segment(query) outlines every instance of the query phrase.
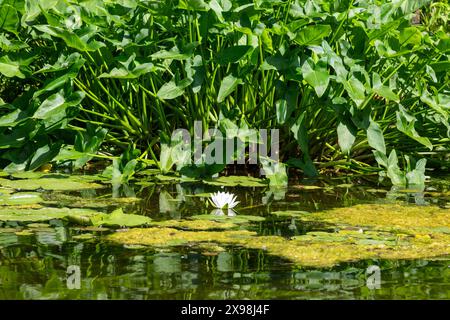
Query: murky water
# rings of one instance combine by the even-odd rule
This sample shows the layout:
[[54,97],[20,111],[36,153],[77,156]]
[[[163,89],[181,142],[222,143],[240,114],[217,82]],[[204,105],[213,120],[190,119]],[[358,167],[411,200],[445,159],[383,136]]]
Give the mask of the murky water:
[[[105,242],[103,236],[115,230],[82,228],[59,220],[25,226],[14,222],[3,223],[0,229],[0,299],[267,299],[450,299],[450,256],[429,260],[366,260],[323,268],[300,267],[287,260],[260,250],[226,246],[224,252],[209,252],[193,245],[158,249],[139,246],[132,247]],[[313,231],[328,231],[332,226],[319,223],[300,223],[291,218],[277,219],[267,215],[272,211],[297,210],[313,212],[336,207],[351,206],[360,203],[388,203],[395,199],[420,205],[431,204],[445,207],[449,205],[448,185],[439,180],[424,193],[393,191],[370,181],[359,179],[342,181],[305,181],[286,190],[269,190],[265,188],[226,188],[236,193],[241,202],[237,210],[239,215],[256,215],[269,217],[264,221],[249,228],[261,235],[278,235],[287,238]],[[133,211],[150,217],[154,220],[180,219],[195,215],[211,213],[204,204],[205,198],[193,196],[221,189],[216,187],[194,184],[136,185],[115,190],[109,188],[93,191],[44,192],[42,196],[50,206],[89,207],[109,210],[119,206],[116,202],[102,206],[100,201],[108,201],[112,196],[135,197],[141,199],[119,205],[129,212]],[[434,190],[447,191],[437,196],[433,194]],[[63,199],[63,194],[72,196]]]

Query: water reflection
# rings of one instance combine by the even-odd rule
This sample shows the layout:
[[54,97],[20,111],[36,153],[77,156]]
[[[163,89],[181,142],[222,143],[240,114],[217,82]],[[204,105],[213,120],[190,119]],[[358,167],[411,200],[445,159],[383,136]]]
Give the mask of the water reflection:
[[[33,246],[11,247],[0,249],[0,299],[187,299],[228,299],[261,298],[265,299],[280,298],[294,299],[317,298],[369,299],[378,298],[449,298],[450,281],[450,271],[445,261],[376,261],[382,271],[382,281],[380,289],[372,290],[366,286],[365,270],[373,261],[345,264],[324,270],[293,268],[288,262],[266,255],[263,251],[233,249],[210,256],[193,251],[167,252],[157,252],[150,250],[130,250],[93,243],[67,244],[61,246],[41,244]],[[67,267],[75,264],[80,267],[80,290],[72,290],[67,287]]]
[[[97,236],[101,232],[91,232],[94,238],[83,241],[76,237],[89,232],[80,228],[71,228],[65,223],[56,220],[45,224],[36,224],[28,229],[14,222],[3,223],[0,227],[0,299],[232,299],[271,299],[275,298],[294,299],[336,298],[345,299],[407,298],[414,299],[450,299],[450,270],[448,260],[436,261],[364,261],[323,269],[299,268],[280,258],[268,255],[265,251],[236,248],[226,248],[221,252],[210,252],[194,247],[186,247],[171,251],[113,246],[101,242]],[[438,190],[449,190],[448,185],[422,190],[401,190],[397,188],[388,189],[380,185],[362,185],[355,181],[346,180],[339,184],[317,181],[290,186],[286,189],[252,188],[232,188],[239,198],[238,215],[259,215],[267,217],[266,221],[256,224],[257,232],[262,235],[296,236],[312,230],[324,230],[328,226],[302,222],[290,217],[279,219],[270,215],[271,211],[284,210],[313,211],[370,202],[389,202],[401,200],[423,205],[435,202],[446,206],[448,195],[437,197],[429,193]],[[125,204],[112,202],[111,207],[117,206],[126,207],[126,212],[136,212],[150,216],[155,220],[178,219],[200,214],[235,215],[232,210],[212,210],[207,201],[208,193],[223,189],[219,187],[183,183],[160,185],[122,185],[111,190],[79,191],[75,200],[65,199],[64,206],[69,205],[75,206],[80,199],[93,202],[87,206],[94,206],[99,198],[106,199],[117,197],[140,197],[141,201]],[[367,285],[366,267],[375,264],[381,269],[381,289],[371,290]],[[80,289],[70,289],[67,284],[68,276],[67,269],[72,266],[78,266],[80,271]]]

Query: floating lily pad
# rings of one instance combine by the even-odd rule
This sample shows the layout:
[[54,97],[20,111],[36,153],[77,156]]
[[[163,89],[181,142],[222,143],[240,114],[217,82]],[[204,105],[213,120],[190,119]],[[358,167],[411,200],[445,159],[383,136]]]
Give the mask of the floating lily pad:
[[77,220],[87,219],[92,216],[93,216],[99,213],[93,210],[85,209],[55,208],[27,209],[19,209],[12,207],[7,207],[5,208],[0,208],[0,221],[34,222],[49,221],[55,219],[64,219],[64,218]]
[[138,176],[153,176],[158,175],[162,172],[161,171],[160,169],[153,168],[155,169],[147,169],[140,171],[135,174]]
[[317,190],[324,189],[323,187],[312,185],[296,185],[291,187],[293,188],[291,189],[306,190]]
[[223,176],[216,179],[208,180],[203,180],[203,183],[210,185],[217,186],[221,186],[232,187],[236,186],[249,187],[267,187],[268,183],[265,180],[257,178],[245,176]]
[[207,192],[203,193],[191,194],[187,194],[184,196],[191,197],[196,197],[207,198],[211,197],[211,193]]
[[273,211],[269,213],[272,215],[274,215],[280,217],[303,217],[306,213],[306,215],[311,213],[307,212],[308,211],[296,211],[289,210],[285,211]]
[[265,218],[260,216],[242,215],[231,216],[223,215],[218,216],[220,215],[204,214],[206,215],[197,215],[190,217],[191,219],[198,220],[206,220],[222,222],[230,222],[236,224],[240,224],[252,222],[258,222],[266,220],[265,219]]
[[238,225],[230,222],[221,222],[206,220],[199,220],[170,220],[154,222],[149,223],[150,226],[155,226],[172,228],[192,230],[212,230],[229,229],[234,228]]
[[50,224],[44,223],[29,223],[31,224],[27,224],[27,228],[51,228]]
[[24,205],[35,204],[43,201],[39,193],[29,193],[19,192],[10,195],[6,195],[0,196],[0,205]]
[[35,190],[40,189],[60,191],[77,190],[90,189],[103,188],[104,186],[100,184],[75,180],[68,178],[50,178],[28,179],[11,180],[5,179],[0,178],[0,186],[8,188],[12,188],[18,190]]
[[155,176],[156,179],[162,182],[192,182],[197,181],[196,179],[192,178],[179,176],[167,175],[165,175],[159,174]]
[[15,192],[15,190],[11,188],[6,188],[0,187],[0,196],[1,196],[13,193]]
[[93,234],[89,233],[83,233],[85,234],[76,235],[72,236],[72,239],[77,240],[87,240],[95,238],[95,236]]
[[142,199],[134,197],[112,198],[101,198],[97,197],[93,198],[87,198],[60,193],[53,192],[45,195],[45,204],[55,204],[62,205],[68,207],[91,208],[107,208],[113,206],[120,206],[138,203]]
[[34,235],[33,231],[29,230],[22,230],[14,233],[18,236],[30,236]]
[[19,172],[13,173],[10,176],[15,179],[39,179],[44,177],[47,178],[67,178],[71,177],[68,175],[57,173],[49,173],[33,171],[27,171],[23,172]]
[[147,224],[152,221],[150,218],[145,216],[132,214],[124,214],[122,209],[118,209],[109,214],[98,214],[92,217],[91,221],[94,226],[109,226],[130,227],[141,226]]

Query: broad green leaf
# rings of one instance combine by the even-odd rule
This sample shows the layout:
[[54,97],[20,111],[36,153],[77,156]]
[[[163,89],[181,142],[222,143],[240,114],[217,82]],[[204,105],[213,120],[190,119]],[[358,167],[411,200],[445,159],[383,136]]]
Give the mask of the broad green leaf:
[[16,9],[10,5],[1,3],[0,8],[0,30],[4,29],[13,33],[17,33],[17,27],[19,23],[19,19],[18,14]]
[[353,77],[352,77],[347,81],[343,82],[345,90],[346,90],[351,99],[355,102],[358,107],[361,106],[365,99],[365,88],[363,84],[357,78]]
[[138,78],[143,75],[149,73],[154,72],[157,70],[157,66],[156,68],[153,63],[144,63],[136,66],[133,70],[129,70],[123,67],[121,68],[114,68],[108,73],[103,73],[98,77],[101,78],[107,78],[128,79],[133,79]]
[[157,97],[161,98],[159,99],[167,100],[176,98],[180,96],[184,93],[186,87],[187,87],[192,83],[192,79],[186,79],[182,80],[177,83],[175,79],[172,79],[170,82],[166,83],[161,87],[157,93]]
[[307,83],[311,85],[314,89],[318,97],[321,97],[325,92],[328,86],[330,78],[328,70],[324,61],[319,61],[316,65],[311,58],[308,58],[302,66],[301,70],[303,78],[305,79]]
[[408,183],[408,186],[420,186],[425,184],[425,172],[427,160],[425,159],[419,159],[421,160],[417,161],[415,169],[411,171],[406,174],[406,178]]
[[198,44],[199,43],[190,43],[190,44],[180,50],[177,46],[174,47],[168,51],[166,50],[162,50],[155,53],[149,56],[153,59],[166,59],[181,60],[185,60],[192,56],[195,48]]
[[338,124],[337,129],[338,139],[338,143],[343,153],[348,154],[350,153],[351,148],[353,145],[355,141],[356,137],[356,131],[354,127],[347,121],[340,121]]
[[225,65],[231,63],[235,63],[243,59],[249,52],[252,48],[252,46],[242,45],[237,45],[239,46],[234,46],[223,49],[217,56],[216,60],[218,64]]
[[397,129],[416,141],[425,146],[431,150],[433,149],[433,145],[427,137],[423,137],[419,135],[414,126],[416,121],[415,117],[410,115],[400,106],[400,110],[396,112],[397,124]]
[[26,112],[25,112],[20,109],[15,109],[15,110],[11,112],[0,117],[0,127],[11,127],[23,121],[27,116]]
[[308,26],[299,30],[296,35],[294,41],[303,46],[316,45],[321,43],[323,39],[330,35],[332,31],[331,27],[328,25],[315,25],[313,26]]
[[390,154],[388,158],[387,176],[389,177],[391,181],[394,186],[401,186],[405,187],[407,183],[406,177],[404,172],[399,169],[398,164],[398,160],[395,149],[393,149]]
[[60,93],[56,93],[52,95],[42,102],[42,103],[36,111],[33,116],[33,118],[38,119],[50,119],[58,115],[65,110],[68,106],[75,106],[79,104],[84,97],[84,92],[75,92],[66,100],[64,96]]
[[234,91],[238,85],[242,83],[242,79],[238,78],[235,77],[231,74],[223,78],[223,79],[220,86],[218,95],[217,100],[219,103],[224,101],[226,97]]
[[286,90],[282,98],[275,102],[277,119],[277,123],[283,124],[289,120],[293,111],[296,109],[297,105],[298,91],[296,86],[289,86]]
[[210,8],[208,4],[205,1],[201,0],[180,0],[178,6],[179,9],[191,10],[196,11],[208,11]]
[[60,143],[53,142],[53,143],[46,145],[43,146],[37,149],[30,161],[29,165],[28,170],[34,170],[51,161],[59,152],[61,145]]
[[87,41],[90,39],[85,36],[81,37],[71,31],[58,27],[51,26],[47,25],[37,25],[33,27],[42,32],[50,35],[56,37],[61,38],[65,42],[67,46],[84,52],[87,51],[95,51],[105,46],[105,44],[101,42],[95,40]]
[[12,61],[7,55],[3,55],[5,56],[0,57],[0,73],[7,77],[16,77],[24,79],[25,75],[21,72],[20,67],[20,62],[18,61]]
[[382,84],[379,74],[374,72],[372,76],[373,76],[373,91],[380,96],[388,100],[399,102],[400,100],[397,94],[394,93],[389,87]]
[[400,31],[399,40],[399,41],[402,46],[409,44],[411,44],[416,45],[421,43],[421,39],[422,37],[421,33],[417,27],[408,27]]
[[382,130],[381,130],[380,126],[376,122],[371,119],[370,118],[370,123],[368,128],[367,129],[367,136],[369,145],[376,150],[383,154],[386,154],[386,150],[385,141]]

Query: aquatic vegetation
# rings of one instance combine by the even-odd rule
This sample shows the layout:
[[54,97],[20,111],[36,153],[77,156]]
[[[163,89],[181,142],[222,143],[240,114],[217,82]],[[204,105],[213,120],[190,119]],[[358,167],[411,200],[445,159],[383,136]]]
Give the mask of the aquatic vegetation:
[[211,194],[210,202],[215,208],[222,209],[233,209],[239,202],[240,201],[236,201],[236,195],[226,192],[217,192]]
[[[191,219],[204,220],[215,223],[201,228],[187,227],[186,230],[209,230],[202,232],[183,231],[182,225],[190,226],[192,220],[160,223],[160,229],[133,229],[106,237],[119,243],[132,244],[161,245],[153,234],[158,230],[160,237],[173,239],[172,244],[177,245],[201,242],[213,242],[220,246],[240,246],[253,249],[265,250],[270,254],[283,257],[299,265],[319,267],[335,265],[342,262],[369,259],[407,259],[439,257],[450,254],[450,223],[448,217],[449,211],[436,207],[423,207],[395,204],[366,204],[314,213],[296,212],[288,212],[278,215],[282,217],[291,217],[305,221],[321,221],[329,224],[329,229],[338,231],[313,231],[287,239],[279,236],[261,236],[253,232],[246,233],[246,237],[228,237],[234,235],[233,230],[214,231],[220,223],[230,222],[234,225],[254,223],[258,221],[264,221],[264,217],[250,216],[238,216],[234,218],[209,215],[191,217]],[[166,227],[174,227],[178,229],[174,234],[173,229]]]
[[[287,184],[288,167],[300,169],[304,175],[313,176],[324,172],[345,170],[363,173],[380,171],[396,185],[423,184],[425,165],[440,170],[448,168],[449,136],[449,106],[448,6],[445,2],[405,1],[400,5],[391,1],[306,1],[230,1],[154,1],[58,2],[28,2],[4,0],[0,20],[0,67],[0,165],[9,172],[47,170],[49,166],[77,169],[86,167],[94,160],[114,162],[105,174],[116,183],[126,183],[140,170],[149,165],[165,174],[174,169],[182,175],[206,180],[227,169],[224,164],[191,163],[186,157],[189,151],[200,151],[204,160],[210,147],[220,140],[210,136],[192,150],[184,148],[184,140],[169,141],[174,129],[185,128],[192,136],[195,121],[199,119],[204,130],[213,129],[225,134],[227,128],[237,130],[229,136],[244,145],[244,159],[252,142],[244,136],[251,129],[280,129],[280,163],[266,173],[271,186]],[[410,18],[420,9],[422,20],[413,24]],[[237,153],[231,155],[232,161],[240,158]],[[382,7],[382,15],[372,14]],[[272,140],[264,146],[270,151]],[[110,28],[112,20],[118,28]]]
[[223,214],[224,215],[218,215],[209,214],[205,215],[195,215],[190,217],[191,219],[198,220],[205,220],[223,222],[230,222],[236,224],[246,224],[250,222],[260,222],[265,220],[265,218],[260,216],[243,215],[231,216]]
[[165,246],[175,246],[184,245],[190,243],[200,242],[229,243],[229,241],[240,239],[247,239],[257,233],[246,230],[230,230],[218,232],[204,231],[183,231],[172,228],[134,228],[129,230],[115,233],[106,237],[107,239],[118,242],[122,244],[136,244],[167,247]]
[[55,206],[55,205],[74,208],[89,208],[106,209],[110,207],[122,207],[135,205],[142,201],[142,199],[135,197],[118,197],[114,198],[103,196],[98,196],[94,194],[93,197],[87,197],[71,195],[66,194],[58,192],[54,192],[50,193],[46,193],[42,195],[45,200],[44,204]]
[[200,220],[176,220],[154,221],[147,224],[150,226],[155,226],[159,227],[172,228],[184,230],[219,230],[232,229],[238,227],[238,225],[234,223],[225,221],[223,222],[214,221],[206,220],[198,219]]
[[185,245],[200,242],[213,242],[223,246],[231,245],[266,251],[270,254],[283,257],[299,265],[319,267],[331,266],[343,262],[367,259],[399,259],[430,258],[450,254],[450,236],[441,234],[434,239],[426,238],[406,237],[400,241],[394,234],[378,234],[370,233],[366,235],[358,233],[357,235],[346,233],[337,234],[331,233],[313,234],[297,237],[291,240],[276,236],[258,236],[253,232],[244,230],[215,232],[211,231],[184,231],[168,228],[151,228],[149,229],[132,229],[107,236],[109,240],[123,244],[135,244],[155,246],[174,246]]
[[274,211],[270,212],[270,214],[278,217],[304,217],[304,216],[309,214],[309,212],[303,211],[296,211],[288,210],[286,211]]
[[28,208],[23,209],[19,208],[11,207],[0,207],[0,221],[32,222],[49,221],[55,219],[65,219],[77,221],[89,221],[89,218],[95,216],[99,212],[92,210],[75,208],[77,209],[63,208],[55,208],[49,207],[36,209]]
[[99,213],[95,215],[90,218],[90,222],[95,226],[110,226],[115,227],[113,226],[124,227],[131,227],[140,226],[148,224],[151,220],[150,218],[145,216],[133,214],[125,214],[121,208],[119,208],[108,214],[103,214]]
[[39,193],[30,193],[18,192],[11,195],[1,195],[1,190],[0,193],[0,206],[22,205],[27,205],[36,204],[44,201],[41,197]]
[[423,206],[387,203],[389,204],[363,204],[350,207],[338,208],[331,210],[304,216],[305,219],[311,219],[323,221],[339,225],[349,225],[361,227],[368,227],[381,230],[391,230],[411,234],[422,232],[433,234],[437,232],[440,233],[439,228],[446,228],[450,230],[449,210],[433,206]]
[[28,179],[12,180],[0,178],[0,186],[3,187],[10,188],[18,190],[36,190],[40,189],[58,191],[62,191],[75,190],[77,191],[87,189],[95,189],[104,188],[105,186],[97,183],[89,182],[85,182],[78,179],[62,177],[63,178],[50,178]]
[[202,182],[208,185],[218,186],[225,187],[234,187],[238,186],[247,187],[267,187],[267,183],[265,183],[263,179],[245,176],[238,176],[232,175],[234,176],[222,176],[215,179],[203,180]]

